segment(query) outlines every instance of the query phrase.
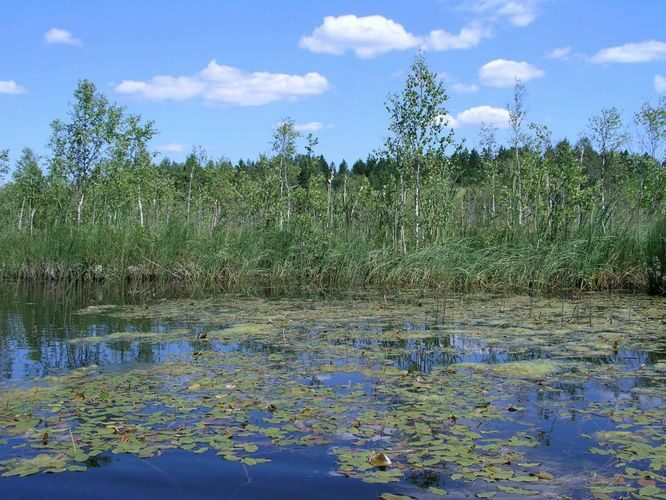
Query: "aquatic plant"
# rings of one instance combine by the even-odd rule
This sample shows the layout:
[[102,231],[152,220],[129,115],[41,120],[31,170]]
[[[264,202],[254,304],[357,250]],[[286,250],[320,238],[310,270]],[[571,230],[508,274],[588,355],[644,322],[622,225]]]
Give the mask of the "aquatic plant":
[[[392,300],[330,300],[326,302],[224,298],[201,300],[181,299],[129,306],[92,305],[77,312],[80,317],[151,318],[174,327],[161,331],[128,331],[68,340],[72,347],[187,343],[193,348],[162,363],[120,371],[90,366],[18,387],[0,389],[0,449],[10,456],[0,461],[2,476],[82,471],[101,458],[128,453],[146,459],[178,449],[266,468],[276,451],[298,447],[324,447],[336,460],[334,473],[372,484],[385,484],[397,494],[408,479],[435,496],[465,488],[481,496],[564,494],[574,485],[599,497],[620,492],[646,497],[663,494],[666,478],[662,473],[666,457],[659,400],[663,402],[666,373],[660,363],[643,362],[632,367],[601,361],[637,351],[659,349],[665,313],[661,299],[631,299],[608,296],[585,300],[521,297],[450,296],[444,311],[441,299],[404,295]],[[544,442],[549,439],[539,415],[575,428],[589,455],[611,460],[612,467],[574,474],[566,460],[544,460]],[[611,405],[605,400],[571,397],[597,387],[610,387],[629,376],[641,381]],[[184,320],[205,328],[205,338],[191,328],[175,327]]]

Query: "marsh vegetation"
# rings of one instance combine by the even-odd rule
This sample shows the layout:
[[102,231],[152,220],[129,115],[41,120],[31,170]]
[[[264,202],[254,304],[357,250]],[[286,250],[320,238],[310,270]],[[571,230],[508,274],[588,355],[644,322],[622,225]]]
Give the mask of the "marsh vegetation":
[[[666,100],[645,104],[636,114],[631,138],[617,109],[608,107],[592,118],[579,140],[555,142],[546,126],[529,122],[527,89],[518,81],[508,107],[510,128],[504,145],[494,127],[483,126],[477,145],[456,140],[449,122],[447,90],[420,54],[412,66],[401,91],[387,98],[388,126],[386,141],[365,159],[335,165],[317,152],[317,140],[312,134],[302,138],[289,117],[275,127],[268,154],[234,164],[224,158],[213,159],[196,147],[183,163],[159,158],[150,153],[150,142],[157,132],[155,125],[110,102],[90,81],[83,80],[75,90],[68,117],[53,121],[48,157],[40,158],[28,148],[15,160],[12,176],[0,190],[0,276],[18,280],[110,281],[159,279],[236,291],[258,286],[291,288],[328,289],[423,287],[456,290],[570,291],[633,288],[664,292],[664,224]],[[1,159],[6,173],[11,162],[6,152]]]
[[587,295],[576,299],[478,295],[431,296],[412,292],[389,297],[354,294],[345,297],[278,299],[227,296],[146,300],[147,295],[132,296],[95,290],[93,295],[43,295],[43,289],[5,293],[1,308],[8,319],[0,333],[2,359],[0,395],[0,487],[30,495],[51,487],[83,494],[102,490],[114,495],[177,491],[188,497],[215,495],[253,497],[269,494],[299,497],[316,487],[323,497],[398,495],[424,497],[446,495],[561,497],[650,498],[664,494],[666,456],[663,430],[666,346],[664,300],[638,295]]

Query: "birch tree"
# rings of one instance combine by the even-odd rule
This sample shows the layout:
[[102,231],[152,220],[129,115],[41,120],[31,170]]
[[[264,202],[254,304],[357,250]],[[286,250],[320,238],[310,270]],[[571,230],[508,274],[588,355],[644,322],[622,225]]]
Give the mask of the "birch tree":
[[453,131],[448,128],[446,104],[448,98],[442,83],[434,72],[429,69],[423,53],[419,51],[411,68],[403,89],[400,93],[390,94],[386,106],[390,116],[389,136],[386,142],[386,149],[390,157],[397,162],[399,170],[399,182],[401,186],[401,205],[406,205],[405,177],[409,177],[413,182],[414,206],[414,234],[416,247],[421,244],[421,213],[422,181],[427,161],[433,159],[440,160],[444,158],[446,149],[453,141]]
[[[291,217],[291,199],[289,175],[294,163],[294,156],[296,153],[296,140],[301,134],[296,130],[294,120],[290,118],[286,118],[282,120],[274,131],[272,148],[275,156],[274,159],[277,165],[281,181],[280,190],[281,210],[279,222],[279,229],[283,230],[285,221],[289,221]],[[284,212],[286,208],[286,218]]]
[[77,223],[81,223],[82,211],[86,190],[104,166],[118,158],[119,152],[123,152],[134,141],[138,140],[145,145],[156,133],[151,122],[143,126],[138,116],[126,116],[123,108],[110,102],[104,95],[97,91],[95,84],[87,80],[81,80],[74,92],[74,102],[70,104],[69,121],[54,120],[51,124],[52,132],[50,143],[53,152],[51,169],[56,172],[61,172],[68,177],[76,202],[76,215]]
[[[599,178],[601,198],[601,203],[602,215],[607,216],[609,209],[609,196],[610,192],[609,171],[611,167],[614,156],[628,141],[628,136],[623,130],[623,124],[622,119],[618,111],[615,107],[601,109],[600,113],[592,117],[589,122],[590,140],[595,145],[600,156],[600,167]],[[605,227],[605,216],[604,218],[604,229]]]

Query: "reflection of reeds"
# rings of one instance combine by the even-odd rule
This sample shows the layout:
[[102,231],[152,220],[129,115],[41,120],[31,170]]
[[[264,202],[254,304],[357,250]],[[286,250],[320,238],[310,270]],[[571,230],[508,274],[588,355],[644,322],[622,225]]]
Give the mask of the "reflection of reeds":
[[[303,288],[318,290],[375,287],[394,289],[406,287],[458,291],[534,291],[616,289],[644,286],[645,280],[639,240],[632,231],[624,231],[619,225],[613,233],[588,228],[563,240],[541,241],[526,235],[507,238],[494,234],[478,234],[464,238],[450,237],[403,254],[395,251],[379,237],[352,232],[327,233],[315,228],[292,228],[284,230],[254,226],[211,229],[174,218],[156,227],[83,226],[54,228],[29,236],[8,227],[0,235],[0,276],[22,280],[111,281],[162,279],[183,285],[243,292],[261,286],[273,292]],[[662,242],[660,255],[662,266],[666,258]]]

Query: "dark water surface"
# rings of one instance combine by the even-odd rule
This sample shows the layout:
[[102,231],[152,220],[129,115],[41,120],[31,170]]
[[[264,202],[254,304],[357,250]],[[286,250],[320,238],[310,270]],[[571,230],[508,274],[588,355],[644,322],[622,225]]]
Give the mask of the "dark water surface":
[[[665,494],[666,301],[637,295],[592,295],[575,299],[480,296],[427,297],[423,296],[274,299],[183,294],[151,289],[32,287],[4,285],[0,298],[0,491],[3,498],[119,498],[376,498],[385,493],[423,498],[468,496],[582,498],[658,497]],[[371,461],[383,452],[393,461],[388,468],[373,467]]]

